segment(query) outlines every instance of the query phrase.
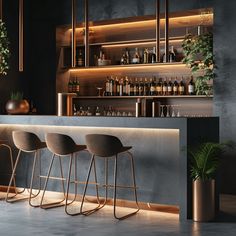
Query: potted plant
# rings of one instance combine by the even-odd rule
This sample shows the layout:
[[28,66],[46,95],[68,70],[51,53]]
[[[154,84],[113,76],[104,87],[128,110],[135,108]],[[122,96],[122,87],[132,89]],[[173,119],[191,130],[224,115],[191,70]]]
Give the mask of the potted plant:
[[196,76],[195,89],[197,95],[210,95],[212,92],[212,81],[215,75],[214,72],[214,68],[215,66],[213,58],[213,34],[210,32],[198,35],[187,34],[182,44],[184,56],[183,61],[187,66],[191,68],[192,76]]
[[215,179],[216,173],[220,163],[220,159],[223,152],[225,151],[226,147],[234,147],[232,142],[223,143],[219,144],[219,143],[206,142],[201,144],[201,145],[194,149],[190,149],[189,151],[191,159],[190,170],[191,176],[193,180],[193,220],[196,221],[201,221],[201,222],[214,220],[215,215]]
[[7,71],[9,70],[9,63],[8,63],[10,55],[9,44],[8,36],[7,35],[7,31],[4,23],[0,18],[0,76],[3,75],[7,75]]
[[23,93],[19,92],[13,93],[15,92],[11,93],[11,97],[9,101],[6,104],[6,109],[7,113],[12,115],[21,114],[26,114],[28,113],[30,108],[27,100],[23,99]]

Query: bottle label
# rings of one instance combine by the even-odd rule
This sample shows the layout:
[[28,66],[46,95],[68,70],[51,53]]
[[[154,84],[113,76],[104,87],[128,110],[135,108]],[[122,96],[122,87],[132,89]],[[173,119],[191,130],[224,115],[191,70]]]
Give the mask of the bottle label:
[[194,86],[192,85],[188,85],[188,92],[190,93],[194,93]]
[[178,91],[178,87],[176,86],[174,86],[173,89],[174,92],[177,92]]
[[180,92],[184,92],[184,86],[180,86],[179,89]]
[[150,91],[153,92],[155,91],[155,87],[153,86],[151,86]]
[[109,93],[110,91],[110,83],[108,81],[106,84],[106,92]]
[[168,92],[172,92],[172,86],[168,86]]
[[162,92],[162,87],[160,86],[158,86],[156,90],[158,91],[156,92]]
[[163,92],[167,92],[168,88],[165,86],[163,86]]

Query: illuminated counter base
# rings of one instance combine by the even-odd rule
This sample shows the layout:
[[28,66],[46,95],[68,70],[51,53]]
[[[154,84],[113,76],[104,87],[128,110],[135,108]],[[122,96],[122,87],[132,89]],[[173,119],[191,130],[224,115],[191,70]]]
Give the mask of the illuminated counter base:
[[[11,139],[11,134],[12,130],[21,129],[28,131],[32,131],[38,134],[43,141],[44,139],[44,133],[51,132],[65,133],[72,136],[76,142],[83,144],[85,135],[89,133],[102,133],[115,135],[119,137],[125,146],[133,146],[133,151],[135,159],[137,183],[139,197],[139,201],[143,202],[160,204],[175,205],[180,207],[180,219],[191,219],[192,200],[191,181],[188,177],[188,168],[187,147],[202,140],[219,142],[219,122],[218,118],[150,118],[94,117],[68,117],[46,116],[0,116],[0,139]],[[78,171],[83,180],[86,174],[86,170],[88,165],[89,155],[85,152],[79,160]],[[48,150],[42,151],[43,159],[42,169],[45,173],[48,167],[50,154]],[[21,174],[25,172],[25,168],[17,172],[18,181],[16,185],[25,187],[26,183]],[[123,199],[132,200],[132,194],[127,194],[127,190],[125,191],[121,190],[118,198]],[[59,183],[54,182],[50,186],[50,190],[55,191],[61,191]],[[103,161],[102,159],[97,162],[100,177],[103,170]],[[120,184],[125,183],[128,176],[119,175]],[[28,166],[32,165],[31,158],[25,158],[24,161],[27,162]],[[122,169],[127,167],[128,163],[121,160]],[[64,163],[65,169],[68,164],[68,159],[64,157]],[[94,188],[89,188],[90,194],[93,194]],[[112,183],[112,174],[110,177],[110,183]],[[1,163],[1,169],[5,164]],[[1,162],[5,161],[1,159]]]

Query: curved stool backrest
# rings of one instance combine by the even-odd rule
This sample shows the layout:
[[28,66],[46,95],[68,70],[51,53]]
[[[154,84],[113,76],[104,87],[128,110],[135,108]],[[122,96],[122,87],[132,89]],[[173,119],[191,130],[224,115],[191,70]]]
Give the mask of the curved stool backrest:
[[49,150],[53,153],[57,155],[68,155],[75,152],[76,150],[76,146],[77,146],[73,139],[70,136],[62,134],[54,133],[47,133],[45,137],[47,146]]
[[32,152],[37,150],[41,148],[42,144],[42,143],[39,138],[36,134],[24,131],[13,131],[12,134],[14,145],[20,150],[27,152]]
[[113,156],[119,153],[123,147],[122,143],[121,142],[117,137],[109,135],[97,134],[90,134],[85,136],[87,148],[89,151],[91,153],[97,156],[104,157],[108,157]]

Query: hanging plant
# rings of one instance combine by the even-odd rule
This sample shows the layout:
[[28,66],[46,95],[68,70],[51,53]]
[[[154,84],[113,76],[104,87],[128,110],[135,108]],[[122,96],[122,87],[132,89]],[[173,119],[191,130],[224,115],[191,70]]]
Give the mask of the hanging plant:
[[213,48],[213,34],[209,32],[208,33],[199,35],[194,35],[190,34],[186,35],[184,40],[182,44],[184,56],[183,63],[184,63],[191,68],[192,76],[196,76],[196,80],[195,87],[197,95],[207,95],[211,94],[212,90],[212,86],[210,82],[215,76],[214,71]]
[[7,71],[9,70],[9,61],[10,53],[9,46],[9,42],[7,34],[7,30],[6,29],[5,24],[0,18],[0,75],[7,75]]

